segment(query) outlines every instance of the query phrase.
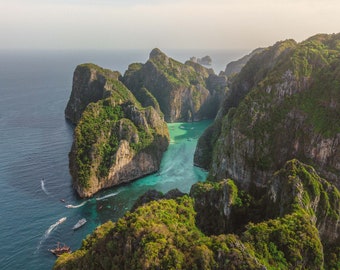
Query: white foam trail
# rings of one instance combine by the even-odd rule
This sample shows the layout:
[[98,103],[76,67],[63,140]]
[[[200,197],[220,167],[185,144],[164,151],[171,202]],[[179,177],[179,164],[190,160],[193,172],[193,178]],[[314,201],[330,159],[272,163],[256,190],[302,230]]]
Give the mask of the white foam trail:
[[46,190],[44,181],[42,178],[41,183],[41,187],[45,194],[48,195],[49,195],[49,192]]
[[160,171],[160,174],[158,175],[162,175],[165,174],[171,170],[175,167],[175,165],[173,162],[171,165],[164,170]]
[[84,202],[78,205],[73,205],[69,204],[64,207],[68,208],[79,208],[83,206],[88,202],[86,201],[84,201]]
[[64,217],[62,218],[55,223],[51,225],[47,231],[45,232],[44,236],[45,240],[49,235],[59,224],[63,223],[66,219],[66,217]]
[[56,222],[57,223],[52,224],[45,232],[41,239],[37,248],[37,250],[41,248],[40,247],[44,241],[48,238],[52,231],[59,225],[65,221],[68,218],[64,217],[60,219]]
[[96,198],[97,201],[100,201],[110,197],[117,196],[115,195],[119,194],[119,192],[114,192],[116,193],[113,193],[106,195],[102,197]]

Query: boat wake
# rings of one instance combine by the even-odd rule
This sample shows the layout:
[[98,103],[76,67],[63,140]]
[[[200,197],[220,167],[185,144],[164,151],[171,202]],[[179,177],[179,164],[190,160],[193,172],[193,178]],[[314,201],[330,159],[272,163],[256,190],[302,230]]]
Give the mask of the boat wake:
[[44,237],[47,238],[52,231],[59,225],[65,221],[68,218],[64,217],[60,219],[56,222],[57,223],[52,224],[46,232],[45,231]]
[[97,201],[100,201],[105,199],[111,197],[118,195],[120,192],[116,192],[109,194],[102,197],[96,198]]
[[52,224],[45,232],[41,239],[37,248],[37,250],[39,250],[44,241],[48,238],[51,233],[56,227],[64,222],[64,221],[68,218],[64,217],[60,219],[56,222],[57,223]]
[[41,181],[41,188],[44,192],[46,195],[50,195],[50,194],[45,187],[45,183],[43,178]]
[[176,164],[173,163],[168,167],[164,169],[163,167],[162,169],[159,173],[159,175],[163,175],[168,173],[170,171],[171,172],[176,165]]
[[69,204],[64,207],[69,208],[79,208],[83,206],[88,202],[86,201],[85,201],[80,204],[79,205],[75,205]]

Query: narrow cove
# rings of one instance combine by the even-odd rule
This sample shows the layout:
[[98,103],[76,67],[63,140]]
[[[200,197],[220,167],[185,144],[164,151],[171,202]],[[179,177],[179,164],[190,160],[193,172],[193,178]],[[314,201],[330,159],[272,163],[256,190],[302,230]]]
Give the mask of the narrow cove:
[[[197,167],[193,166],[193,157],[198,138],[203,132],[212,122],[210,119],[205,121],[186,123],[169,123],[168,126],[171,140],[168,149],[163,156],[159,172],[134,181],[128,184],[116,187],[100,192],[90,199],[86,201],[80,201],[70,207],[76,207],[83,208],[85,217],[92,212],[89,218],[96,215],[96,221],[100,224],[110,220],[114,221],[123,216],[126,211],[130,209],[136,200],[149,189],[154,189],[164,193],[172,189],[176,188],[183,192],[188,193],[192,185],[199,181],[205,181],[207,172]],[[79,205],[86,202],[82,206]]]

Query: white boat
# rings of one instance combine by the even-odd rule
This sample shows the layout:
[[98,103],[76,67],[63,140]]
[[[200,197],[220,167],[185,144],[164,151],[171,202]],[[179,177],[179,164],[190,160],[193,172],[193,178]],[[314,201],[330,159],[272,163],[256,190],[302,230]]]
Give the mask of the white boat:
[[64,218],[59,219],[57,223],[58,225],[64,222],[64,220],[65,222],[67,218],[66,217],[62,217]]
[[75,225],[74,225],[72,229],[75,230],[83,226],[87,221],[85,218],[80,219]]

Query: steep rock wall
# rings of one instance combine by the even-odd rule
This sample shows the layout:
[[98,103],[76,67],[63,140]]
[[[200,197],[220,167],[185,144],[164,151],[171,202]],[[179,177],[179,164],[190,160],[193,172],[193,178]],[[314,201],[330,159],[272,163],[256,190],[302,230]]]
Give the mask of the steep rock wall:
[[147,90],[156,98],[167,122],[182,121],[197,121],[203,119],[215,117],[218,107],[226,92],[226,77],[214,75],[212,69],[207,69],[196,63],[189,61],[183,64],[170,58],[158,49],[151,50],[149,60],[144,64],[131,64],[122,79],[123,83],[134,93],[137,98],[141,96],[143,91]]
[[[216,135],[212,138],[215,142],[204,141],[198,145],[195,158],[195,164],[200,164],[200,157],[208,156],[206,163],[210,166],[209,180],[231,177],[245,189],[260,189],[265,188],[272,173],[284,165],[287,160],[296,158],[313,165],[320,174],[339,187],[340,167],[340,146],[339,142],[340,130],[339,116],[340,110],[339,80],[340,76],[339,64],[339,35],[318,35],[298,44],[292,41],[286,41],[278,43],[253,57],[234,80],[229,94],[214,125]],[[209,156],[203,145],[214,145],[213,153]]]
[[[77,124],[74,134],[74,141],[69,156],[70,170],[73,180],[73,186],[81,197],[89,197],[101,189],[128,182],[155,172],[159,169],[161,158],[169,143],[169,135],[167,127],[162,116],[152,107],[143,108],[129,90],[118,80],[117,73],[106,70],[91,64],[87,64],[77,68],[81,73],[75,72],[76,79],[74,79],[75,84],[67,110],[75,110],[72,115],[77,115],[81,112],[80,107],[87,105],[78,120],[74,119]],[[89,99],[95,95],[100,100]],[[79,85],[78,81],[87,83]],[[89,91],[97,94],[92,96]]]
[[84,64],[82,65],[78,65],[75,70],[73,76],[72,92],[67,105],[65,109],[65,117],[70,120],[73,124],[77,124],[80,119],[83,112],[89,103],[96,102],[101,99],[105,98],[109,94],[106,88],[106,83],[108,78],[112,79],[116,79],[120,76],[120,72],[113,72],[109,70],[100,67],[93,64]]

